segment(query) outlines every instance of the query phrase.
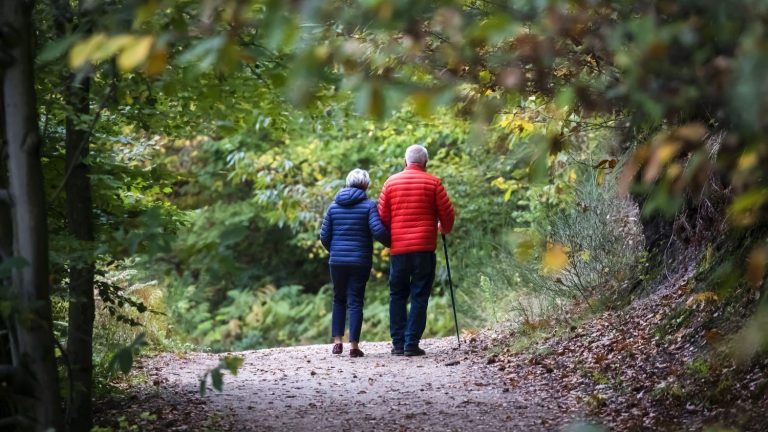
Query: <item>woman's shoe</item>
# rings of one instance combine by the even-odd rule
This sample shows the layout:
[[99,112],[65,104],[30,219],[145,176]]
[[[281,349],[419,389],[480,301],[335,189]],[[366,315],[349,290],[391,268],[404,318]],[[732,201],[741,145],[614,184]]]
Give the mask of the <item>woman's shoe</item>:
[[343,344],[341,343],[337,343],[333,345],[332,352],[334,354],[341,354],[343,351]]
[[350,357],[356,358],[357,357],[363,357],[364,355],[364,354],[361,350],[356,348],[352,348],[349,353]]

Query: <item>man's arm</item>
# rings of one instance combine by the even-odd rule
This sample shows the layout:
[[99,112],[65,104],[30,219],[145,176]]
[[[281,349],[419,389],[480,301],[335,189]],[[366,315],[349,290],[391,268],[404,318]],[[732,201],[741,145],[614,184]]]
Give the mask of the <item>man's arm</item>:
[[452,203],[441,181],[438,181],[436,193],[436,204],[439,222],[438,224],[438,228],[441,234],[449,234],[452,230],[455,219],[455,211]]
[[386,228],[389,229],[391,228],[391,213],[389,197],[389,190],[388,183],[385,182],[378,200],[378,211],[381,221]]

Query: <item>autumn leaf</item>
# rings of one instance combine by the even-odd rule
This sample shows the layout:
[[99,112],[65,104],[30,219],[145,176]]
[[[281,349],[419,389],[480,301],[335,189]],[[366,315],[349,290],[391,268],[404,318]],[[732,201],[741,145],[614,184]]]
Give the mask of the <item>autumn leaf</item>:
[[706,330],[704,333],[704,339],[710,344],[716,344],[722,340],[723,336],[723,334],[717,330]]
[[154,40],[153,36],[144,36],[139,38],[131,45],[126,47],[117,57],[117,64],[119,69],[124,72],[127,72],[132,70],[147,60]]
[[768,251],[763,247],[757,247],[750,252],[747,264],[746,276],[749,283],[755,288],[759,288],[762,284],[765,274],[765,269],[766,261],[768,261]]
[[706,291],[701,293],[695,294],[690,297],[686,303],[686,307],[691,308],[695,307],[698,305],[716,302],[720,299],[716,293],[710,291]]
[[85,65],[89,61],[91,60],[92,55],[104,45],[109,39],[105,33],[97,33],[75,44],[70,51],[68,57],[70,69],[77,69]]
[[562,244],[556,243],[547,245],[547,250],[544,252],[542,262],[544,274],[551,274],[559,272],[561,270],[568,264],[569,260],[566,249]]

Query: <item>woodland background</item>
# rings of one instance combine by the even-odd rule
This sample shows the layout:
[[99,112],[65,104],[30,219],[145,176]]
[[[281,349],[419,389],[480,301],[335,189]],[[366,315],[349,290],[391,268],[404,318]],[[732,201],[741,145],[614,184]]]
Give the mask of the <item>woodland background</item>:
[[[442,179],[457,209],[456,231],[448,238],[462,325],[471,328],[516,328],[534,334],[559,319],[585,319],[600,311],[619,310],[651,292],[683,263],[697,265],[697,282],[674,327],[691,320],[725,322],[705,329],[725,354],[749,363],[764,356],[768,315],[765,293],[768,126],[764,113],[768,99],[768,5],[761,1],[448,0],[425,2],[398,0],[269,1],[217,0],[1,1],[0,70],[2,74],[2,157],[0,161],[0,317],[1,424],[43,429],[91,430],[93,396],[110,393],[116,371],[128,371],[139,352],[202,350],[226,351],[327,342],[331,299],[326,255],[316,237],[325,210],[349,170],[359,167],[371,172],[373,198],[387,177],[400,170],[405,147],[420,142],[431,151],[430,171]],[[366,302],[364,340],[388,339],[387,250],[378,246]],[[440,260],[427,335],[450,335],[452,326],[444,263]]]

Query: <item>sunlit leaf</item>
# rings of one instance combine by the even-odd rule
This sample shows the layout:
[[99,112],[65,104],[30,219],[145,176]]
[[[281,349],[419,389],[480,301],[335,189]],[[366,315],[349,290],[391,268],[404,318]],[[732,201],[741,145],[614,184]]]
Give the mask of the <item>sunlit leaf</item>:
[[717,302],[721,299],[719,297],[716,293],[709,291],[698,293],[693,295],[686,301],[686,307],[693,308],[700,305]]
[[168,54],[167,49],[163,48],[155,49],[150,55],[145,67],[145,72],[148,76],[153,77],[161,74],[165,69],[167,65],[168,59]]
[[143,36],[136,39],[119,54],[117,58],[117,65],[120,70],[124,72],[127,72],[132,70],[146,61],[149,55],[154,40],[154,36]]
[[68,62],[71,69],[78,69],[90,61],[92,55],[105,43],[110,39],[105,33],[96,33],[87,38],[76,43],[69,52]]
[[569,261],[568,255],[564,246],[558,243],[548,244],[542,258],[542,267],[545,274],[551,274],[559,272],[568,265]]

